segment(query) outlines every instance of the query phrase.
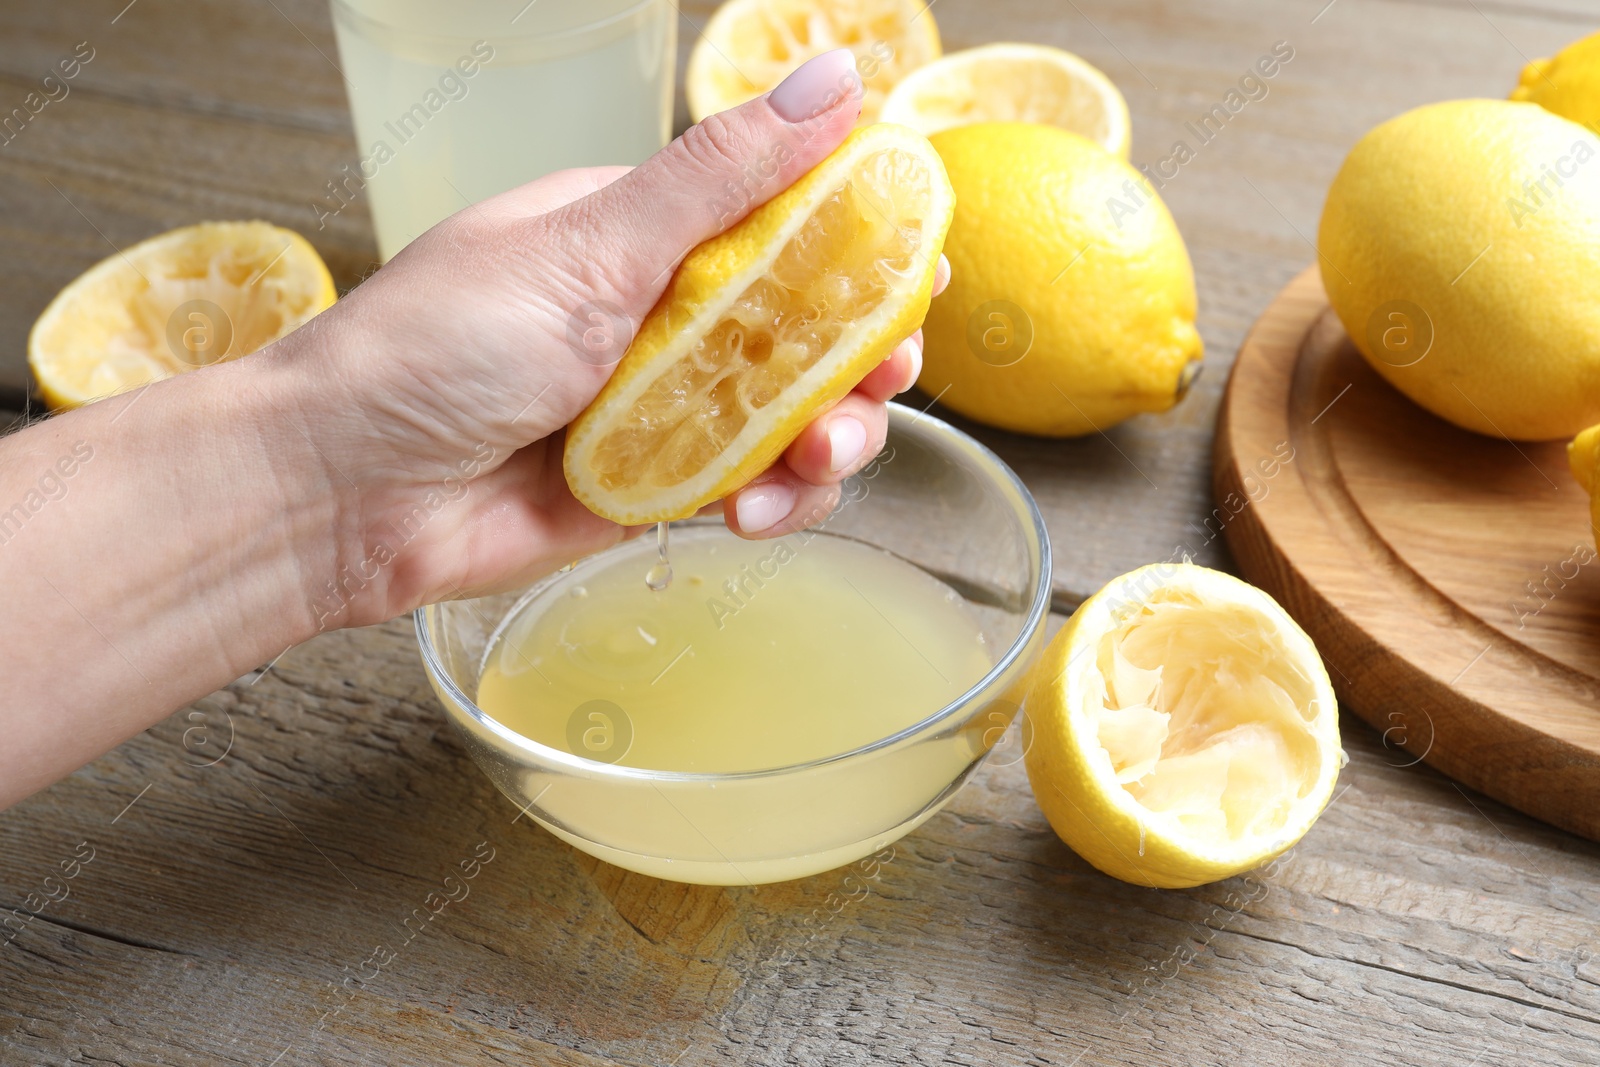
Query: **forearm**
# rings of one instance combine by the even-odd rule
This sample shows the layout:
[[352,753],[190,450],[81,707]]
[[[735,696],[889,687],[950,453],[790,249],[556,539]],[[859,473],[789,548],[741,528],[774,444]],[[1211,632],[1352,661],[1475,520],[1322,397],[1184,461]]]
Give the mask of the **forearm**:
[[0,441],[0,782],[2,809],[316,632],[313,574],[332,573],[339,495],[299,426],[288,375],[248,360],[185,376],[42,422]]
[[[237,362],[198,371],[30,428],[0,443],[0,808],[42,787],[168,714],[325,628],[370,623],[445,598],[513,588],[619,539],[622,528],[585,508],[563,475],[561,431],[592,401],[685,255],[810,170],[846,138],[860,112],[859,83],[849,51],[840,48],[813,60],[772,93],[699,125],[638,169],[564,171],[484,201],[422,235],[372,278],[280,342]],[[788,487],[788,504],[776,511],[729,506],[730,521],[746,536],[773,536],[803,510],[801,494],[831,501],[841,480],[867,462],[888,421],[884,401],[915,377],[910,349],[869,374],[857,390],[816,420],[767,475]],[[605,363],[573,338],[581,311],[604,308],[620,342]],[[729,184],[747,183],[754,160],[767,179],[733,211],[711,216]],[[833,430],[851,423],[856,444],[841,455]],[[765,483],[747,488],[769,504],[783,497]],[[773,144],[785,149],[769,175]]]

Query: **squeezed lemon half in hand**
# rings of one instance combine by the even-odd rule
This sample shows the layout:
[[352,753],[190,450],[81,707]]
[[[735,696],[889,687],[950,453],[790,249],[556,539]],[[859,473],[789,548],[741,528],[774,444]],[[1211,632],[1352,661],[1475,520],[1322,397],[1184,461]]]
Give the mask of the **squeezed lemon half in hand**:
[[951,127],[981,122],[1027,122],[1054,126],[1082,135],[1125,160],[1130,150],[1130,115],[1124,98],[1105,74],[1073,53],[1048,46],[1018,43],[997,43],[948,54],[908,74],[891,90],[880,113],[881,120],[910,126],[929,136]]
[[1155,564],[1119,577],[1082,605],[1052,643],[1036,668],[1026,706],[1034,737],[1025,760],[1036,800],[1061,839],[1101,871],[1128,882],[1164,888],[1187,887],[1231,877],[1270,861],[1298,841],[1326,806],[1343,761],[1333,689],[1316,648],[1296,623],[1267,594],[1231,576],[1189,564]]
[[941,54],[940,38],[933,16],[921,0],[727,0],[708,21],[692,53],[684,79],[690,115],[696,122],[767,92],[808,59],[838,47],[852,48],[864,88],[861,122],[874,122],[885,96],[905,73]]
[[298,234],[262,221],[199,223],[156,236],[104,259],[68,285],[41,314],[29,336],[29,360],[46,403],[53,408],[69,408],[208,364],[247,355],[289,333],[335,302],[336,292],[328,269],[311,245]]
[[938,255],[953,212],[953,195],[938,156],[923,136],[902,127],[881,124],[859,129],[800,181],[721,235],[695,248],[684,261],[604,388],[569,428],[564,457],[567,481],[578,499],[602,517],[630,525],[682,518],[749,482],[774,461],[816,413],[840,399],[920,323],[929,303]]

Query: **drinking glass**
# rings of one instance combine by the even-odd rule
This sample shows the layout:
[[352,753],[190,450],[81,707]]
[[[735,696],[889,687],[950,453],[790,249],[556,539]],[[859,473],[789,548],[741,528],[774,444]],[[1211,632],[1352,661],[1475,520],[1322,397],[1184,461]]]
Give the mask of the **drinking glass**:
[[607,164],[637,164],[666,145],[670,135],[675,77],[676,9],[668,0],[331,0],[333,22],[357,140],[359,162],[335,173],[312,206],[320,225],[368,195],[381,258],[386,261],[436,222],[479,201],[556,170]]

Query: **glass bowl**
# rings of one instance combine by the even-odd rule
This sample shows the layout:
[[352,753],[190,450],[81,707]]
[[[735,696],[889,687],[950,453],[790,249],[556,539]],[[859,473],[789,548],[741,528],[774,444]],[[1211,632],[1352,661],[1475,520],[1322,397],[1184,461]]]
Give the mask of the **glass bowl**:
[[[920,825],[950,799],[1002,737],[1020,705],[1027,672],[1042,645],[1051,591],[1051,560],[1047,532],[1034,500],[1015,474],[987,448],[939,419],[891,403],[887,446],[877,461],[844,484],[844,501],[818,536],[845,537],[882,548],[936,577],[958,593],[996,656],[992,669],[959,697],[896,733],[844,753],[776,769],[725,774],[655,771],[602,762],[533,741],[495,720],[473,702],[482,670],[501,628],[531,596],[561,575],[550,576],[523,590],[426,607],[415,614],[421,656],[432,685],[474,760],[515,805],[555,835],[593,856],[634,871],[680,882],[732,885],[782,881],[833,869],[875,852]],[[688,520],[680,525],[721,525],[719,517]]]

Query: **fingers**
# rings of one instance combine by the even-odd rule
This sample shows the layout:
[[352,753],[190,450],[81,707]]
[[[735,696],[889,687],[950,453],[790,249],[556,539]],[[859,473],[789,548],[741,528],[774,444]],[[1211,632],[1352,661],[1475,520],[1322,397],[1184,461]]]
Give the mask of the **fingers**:
[[781,462],[759,478],[723,501],[725,522],[730,530],[748,539],[764,539],[786,535],[820,522],[830,514],[840,498],[841,490],[837,484],[815,485],[807,483]]
[[922,365],[922,332],[919,328],[912,336],[895,347],[886,359],[866,375],[858,385],[856,391],[880,403],[889,400],[911,388],[920,373]]
[[733,225],[812,168],[844,140],[859,117],[862,91],[852,52],[838,48],[810,59],[768,94],[698,123],[654,156],[594,194],[562,209],[562,233],[580,232],[583,237],[569,241],[587,266],[605,271],[619,291],[632,295],[664,277],[690,249]]
[[825,520],[840,499],[840,483],[872,460],[883,447],[887,429],[887,411],[883,404],[859,392],[852,392],[825,414],[812,421],[772,468],[722,502],[727,527],[743,537],[762,539],[781,536]]
[[[777,537],[814,525],[827,517],[840,500],[839,483],[869,463],[883,448],[888,429],[885,402],[913,386],[922,368],[923,333],[920,328],[903,341],[838,404],[808,424],[784,454],[783,459],[755,481],[721,502],[728,527],[741,536],[756,539]],[[933,292],[936,297],[950,282],[950,264],[942,253],[936,265]]]
[[884,405],[859,392],[852,392],[826,413],[810,422],[784,453],[783,461],[794,474],[812,485],[827,485],[840,482],[863,466],[882,449],[887,431],[887,410]]

